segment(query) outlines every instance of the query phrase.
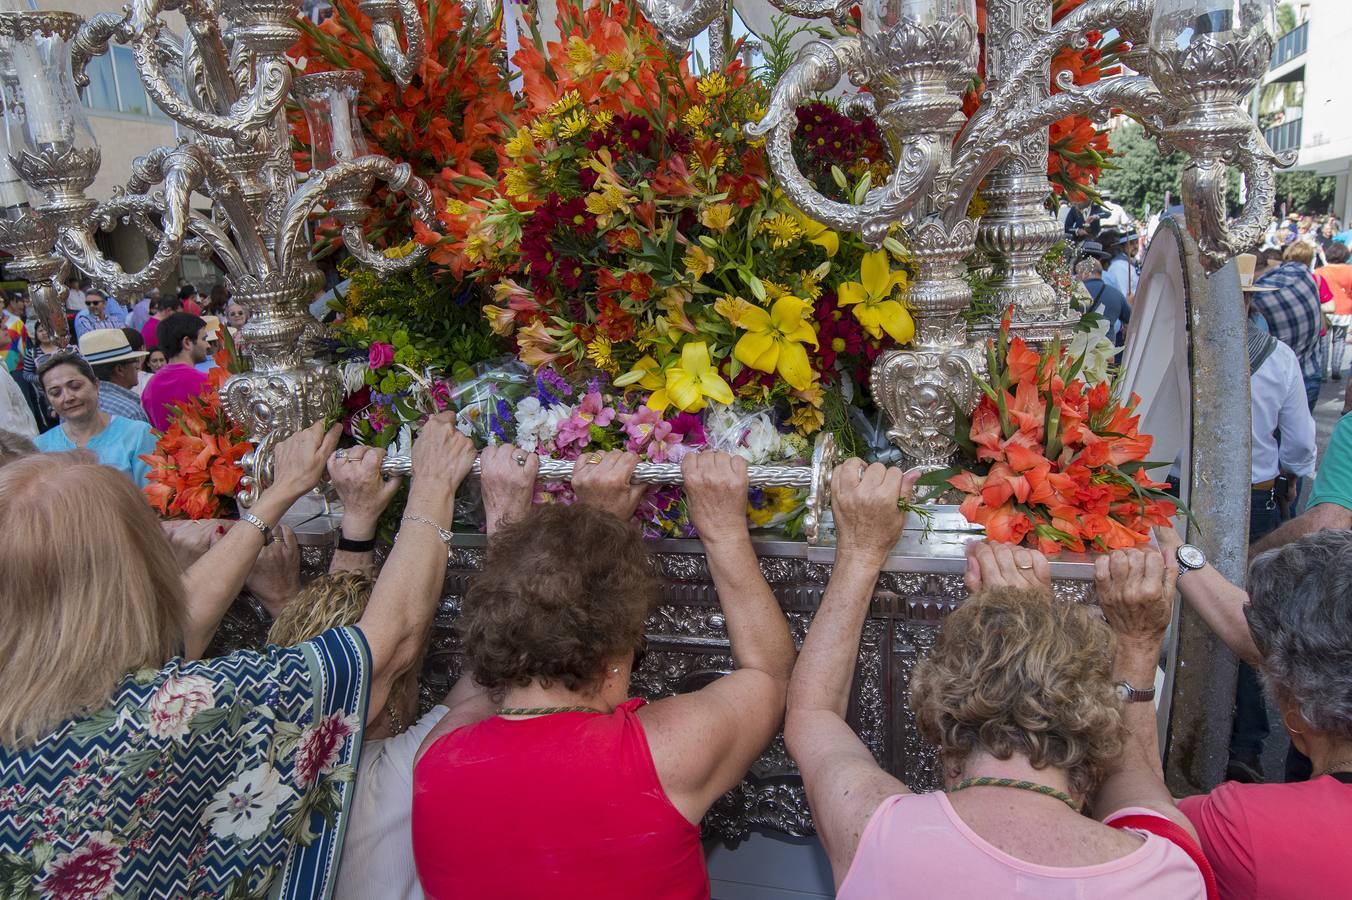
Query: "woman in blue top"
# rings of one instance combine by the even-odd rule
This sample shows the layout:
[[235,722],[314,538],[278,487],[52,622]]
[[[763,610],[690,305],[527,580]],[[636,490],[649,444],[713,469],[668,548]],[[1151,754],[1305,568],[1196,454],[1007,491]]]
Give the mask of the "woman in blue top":
[[417,475],[410,488],[403,529],[359,622],[294,646],[197,661],[281,515],[330,468],[347,463],[333,451],[341,430],[312,427],[276,447],[274,483],[196,565],[182,573],[148,503],[126,478],[97,463],[87,451],[29,456],[0,468],[0,496],[5,497],[6,567],[0,583],[0,834],[0,883],[10,896],[109,897],[328,898],[332,891],[364,728],[386,705],[391,683],[415,663],[440,594],[448,550],[440,534],[449,526],[455,492],[474,459],[473,447],[445,413],[428,422],[413,449]]
[[63,351],[47,357],[37,368],[39,386],[60,419],[60,424],[37,437],[34,444],[43,452],[52,452],[87,449],[95,453],[100,463],[127,473],[139,488],[146,485],[149,468],[140,456],[154,453],[156,440],[148,424],[100,411],[98,381],[89,363],[76,352]]

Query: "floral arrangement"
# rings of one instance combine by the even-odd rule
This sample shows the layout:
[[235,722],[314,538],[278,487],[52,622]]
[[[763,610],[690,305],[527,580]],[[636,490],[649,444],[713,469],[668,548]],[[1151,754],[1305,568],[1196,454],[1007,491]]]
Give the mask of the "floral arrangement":
[[[871,254],[856,236],[837,234],[803,216],[771,185],[764,147],[743,137],[742,125],[760,116],[766,90],[737,63],[697,79],[634,10],[619,0],[600,0],[589,5],[559,4],[560,41],[546,44],[537,30],[514,59],[524,81],[526,104],[495,191],[478,200],[450,205],[469,222],[461,249],[495,291],[484,311],[496,333],[511,339],[521,360],[536,367],[552,366],[576,383],[600,374],[618,388],[639,387],[655,412],[699,413],[708,403],[786,404],[788,423],[804,436],[823,427],[827,390],[847,376],[859,381],[880,349],[910,340],[914,327],[904,303],[903,247],[894,239]],[[836,192],[862,193],[871,181],[868,153],[880,148],[876,133],[855,125],[823,103],[802,111],[819,137],[802,141],[800,152],[815,155],[809,168],[830,178]],[[450,238],[421,235],[420,241],[441,243]]]
[[[717,449],[743,456],[752,464],[801,464],[810,453],[807,441],[786,426],[777,424],[769,411],[726,406],[711,407],[702,414],[656,410],[634,392],[620,393],[599,378],[577,387],[548,367],[531,372],[523,366],[511,365],[452,388],[459,428],[481,445],[509,443],[550,458],[575,460],[595,451],[622,450],[638,454],[642,461],[675,463],[692,450]],[[636,514],[648,536],[686,537],[692,534],[680,486],[664,486],[651,489]],[[754,527],[790,527],[803,513],[803,492],[790,489],[756,489],[749,498],[748,515]],[[569,484],[537,485],[536,503],[570,503],[575,499]]]
[[[445,234],[455,236],[465,221],[446,210],[496,183],[501,147],[510,131],[515,102],[507,76],[498,60],[504,48],[498,27],[467,28],[464,6],[454,0],[430,0],[419,4],[426,31],[427,55],[409,86],[401,89],[370,42],[370,22],[353,0],[335,0],[332,15],[317,26],[301,18],[302,37],[290,52],[300,75],[335,69],[357,69],[366,76],[358,108],[364,132],[382,154],[411,166],[431,187]],[[393,235],[405,234],[410,211],[405,200],[380,188],[371,201],[376,210],[366,228],[379,248]],[[455,239],[436,242],[429,255],[435,265],[449,269],[459,280],[469,264]],[[304,117],[294,110],[290,126],[300,148],[295,155],[300,168],[307,169],[309,132]],[[316,251],[321,256],[339,247],[337,229],[320,230]]]
[[[1075,203],[1095,193],[1094,186],[1111,153],[1107,132],[1099,129],[1087,116],[1075,115],[1056,121],[1051,127],[1047,175],[1055,192]],[[1121,73],[1120,56],[1131,48],[1129,42],[1115,34],[1110,38],[1097,31],[1087,32],[1087,45],[1083,50],[1065,46],[1054,56],[1051,67],[1051,90],[1053,94],[1061,92],[1056,80],[1067,72],[1075,86],[1081,87]],[[978,25],[982,38],[977,80],[965,98],[964,111],[970,117],[980,105],[980,95],[984,87],[986,52],[984,36],[986,32],[986,0],[977,0]],[[1084,0],[1052,0],[1052,21],[1058,22],[1083,4]]]
[[235,424],[225,412],[218,391],[233,372],[242,370],[227,334],[222,334],[225,345],[215,356],[217,365],[208,372],[208,387],[198,396],[172,406],[173,422],[158,438],[154,453],[140,457],[150,468],[145,493],[151,504],[163,518],[204,519],[233,517],[236,513],[234,498],[244,474],[239,461],[252,447],[242,426]]
[[1167,524],[1180,506],[1146,472],[1156,466],[1145,462],[1154,439],[1138,433],[1139,419],[1134,413],[1139,397],[1122,402],[1108,380],[1089,387],[1081,377],[1085,356],[1072,356],[1056,341],[1040,354],[1026,346],[1020,338],[1009,339],[1007,319],[997,338],[988,344],[989,383],[981,382],[983,396],[970,418],[960,416],[955,437],[966,459],[963,467],[925,475],[922,484],[955,488],[966,496],[960,510],[969,521],[984,526],[990,540],[1032,545],[1046,553],[1127,548],[1149,542],[1152,526]]
[[403,427],[412,425],[428,414],[446,408],[449,389],[447,378],[466,379],[473,376],[473,367],[506,351],[506,342],[492,334],[481,313],[477,287],[437,276],[430,265],[422,265],[404,273],[383,277],[355,266],[347,286],[333,304],[342,315],[332,328],[332,353],[336,357],[348,395],[346,402],[346,429],[366,444],[387,447]]

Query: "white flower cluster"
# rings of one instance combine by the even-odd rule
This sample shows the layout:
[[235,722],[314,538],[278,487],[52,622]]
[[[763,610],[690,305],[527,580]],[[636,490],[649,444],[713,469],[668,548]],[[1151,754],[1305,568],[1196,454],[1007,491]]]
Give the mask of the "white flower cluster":
[[786,434],[781,433],[768,413],[764,411],[747,412],[734,406],[709,404],[705,427],[709,448],[744,457],[750,465],[762,465],[796,456],[799,449]]
[[1079,376],[1091,387],[1108,380],[1110,374],[1110,366],[1114,361],[1117,349],[1111,340],[1107,338],[1109,326],[1106,320],[1100,320],[1089,332],[1075,332],[1066,349],[1070,359],[1078,359],[1082,354],[1086,360]]
[[552,442],[557,435],[560,423],[572,416],[575,408],[567,404],[559,404],[549,407],[543,407],[538,398],[532,396],[521,400],[517,405],[514,412],[516,423],[516,437],[515,444],[527,453],[536,452],[539,448]]

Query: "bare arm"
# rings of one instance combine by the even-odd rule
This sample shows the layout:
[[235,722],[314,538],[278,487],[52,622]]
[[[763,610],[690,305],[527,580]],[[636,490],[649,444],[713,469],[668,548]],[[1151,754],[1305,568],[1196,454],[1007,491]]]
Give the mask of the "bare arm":
[[[402,478],[384,480],[379,470],[386,453],[384,449],[371,447],[354,447],[331,455],[326,463],[329,475],[343,505],[343,514],[340,531],[342,537],[352,541],[374,540],[380,518],[402,484]],[[374,566],[374,551],[354,551],[335,549],[329,572],[360,571]]]
[[[1177,571],[1175,565],[1154,549],[1117,551],[1095,559],[1096,598],[1117,639],[1112,677],[1141,690],[1154,685],[1163,638],[1171,618]],[[1093,812],[1100,821],[1127,807],[1144,807],[1164,815],[1197,837],[1189,820],[1179,811],[1165,783],[1157,737],[1156,711],[1154,702],[1126,702],[1124,716],[1127,732],[1120,757],[1112,764],[1094,799]]]
[[[184,632],[185,658],[196,659],[204,652],[226,611],[238,595],[263,548],[263,537],[260,530],[247,523],[233,527],[184,573],[186,616]],[[325,433],[320,422],[286,439],[276,447],[274,462],[275,479],[249,511],[274,527],[300,496],[312,489],[323,470],[323,463],[338,441],[341,431],[337,426]]]
[[762,575],[750,538],[746,518],[747,477],[745,460],[720,453],[704,452],[687,455],[682,463],[691,518],[701,538],[725,619],[736,670],[698,691],[657,701],[639,711],[661,782],[672,803],[692,822],[698,822],[716,799],[736,784],[769,742],[781,723],[786,691],[794,657],[794,647],[783,612]]
[[475,454],[471,441],[454,429],[454,416],[444,412],[427,421],[413,448],[414,476],[405,513],[394,548],[380,574],[359,625],[370,646],[373,671],[369,708],[372,720],[380,714],[394,680],[415,663],[439,598],[447,564],[447,549],[436,528],[450,529],[455,493],[469,470]]
[[789,688],[785,733],[787,748],[800,767],[817,830],[831,862],[837,889],[848,872],[867,822],[884,798],[909,791],[905,784],[884,771],[845,720],[856,666],[860,636],[882,563],[904,528],[905,518],[896,501],[909,492],[914,479],[904,485],[901,471],[876,464],[865,469],[863,462],[854,458],[839,466],[832,477],[834,514],[838,533],[837,554],[830,581],[803,645]]
[[[1237,656],[1254,667],[1261,666],[1262,659],[1255,645],[1243,610],[1248,600],[1247,593],[1227,580],[1218,570],[1208,564],[1202,569],[1186,573],[1177,579],[1177,589],[1184,599],[1221,641]],[[1176,549],[1184,543],[1174,528],[1156,528],[1157,541],[1166,560],[1174,560]]]
[[1250,559],[1268,550],[1284,546],[1297,540],[1305,535],[1326,529],[1352,529],[1352,510],[1332,503],[1322,503],[1309,509],[1301,515],[1288,521],[1276,530],[1249,548]]

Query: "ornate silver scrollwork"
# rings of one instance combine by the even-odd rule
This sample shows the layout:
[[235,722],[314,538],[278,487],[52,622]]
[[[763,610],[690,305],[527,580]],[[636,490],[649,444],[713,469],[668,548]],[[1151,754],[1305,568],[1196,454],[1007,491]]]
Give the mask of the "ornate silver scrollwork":
[[912,231],[912,257],[919,270],[908,299],[917,319],[917,333],[910,347],[886,352],[875,361],[870,384],[875,401],[887,412],[893,424],[887,435],[915,465],[928,470],[943,467],[957,448],[953,440],[956,407],[968,412],[976,404],[978,388],[975,379],[980,370],[980,353],[969,343],[966,328],[959,316],[970,299],[970,289],[963,278],[964,260],[975,247],[976,222],[966,218],[950,229],[939,219],[929,219]]
[[[373,39],[379,54],[401,87],[407,87],[425,58],[425,34],[418,5],[414,0],[362,0],[358,5],[359,10],[371,19]],[[481,28],[490,21],[481,3],[475,2],[473,22]],[[395,24],[396,14],[402,27],[406,46],[401,48],[398,29]]]

